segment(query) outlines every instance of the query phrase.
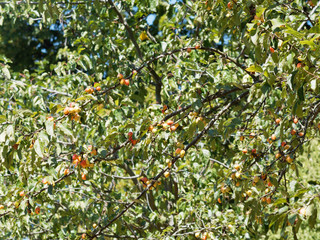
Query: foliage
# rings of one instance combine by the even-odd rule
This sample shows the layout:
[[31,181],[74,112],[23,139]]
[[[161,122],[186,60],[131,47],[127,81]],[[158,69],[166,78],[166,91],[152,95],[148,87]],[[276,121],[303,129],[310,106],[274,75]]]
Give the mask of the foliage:
[[[27,22],[34,31],[23,35],[31,43],[35,31],[40,40],[52,35],[49,30],[54,24],[60,35],[54,49],[47,46],[48,55],[16,58],[8,51],[2,50],[1,66],[0,151],[0,237],[4,239],[26,238],[31,239],[193,239],[258,239],[271,233],[279,234],[281,239],[296,238],[300,227],[311,229],[317,225],[319,204],[319,181],[313,177],[307,180],[301,174],[308,159],[305,145],[319,136],[319,51],[320,45],[319,2],[294,0],[289,2],[236,0],[230,1],[104,1],[41,0],[37,1],[12,1],[1,5],[2,25],[18,29]],[[1,31],[1,39],[15,39],[14,35]],[[18,53],[25,46],[13,41]],[[150,16],[156,16],[156,21],[150,22]]]

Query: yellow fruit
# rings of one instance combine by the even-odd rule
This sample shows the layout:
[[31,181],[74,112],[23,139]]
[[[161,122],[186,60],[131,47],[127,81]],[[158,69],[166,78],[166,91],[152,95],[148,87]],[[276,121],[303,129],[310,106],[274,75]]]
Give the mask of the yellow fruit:
[[185,150],[181,150],[180,155],[181,158],[183,158],[185,154]]
[[144,41],[148,39],[148,36],[144,30],[140,35],[139,37],[141,41]]
[[196,238],[199,238],[200,236],[200,232],[196,232],[195,235]]
[[275,155],[276,159],[277,159],[281,157],[281,155],[282,154],[278,153]]
[[251,190],[247,190],[246,193],[249,198],[252,194],[252,191]]
[[93,225],[93,228],[96,228],[97,226],[97,224],[95,222]]
[[241,184],[239,180],[236,184],[236,187],[239,187]]
[[288,157],[287,155],[286,160],[288,163],[292,163],[293,159],[289,156]]
[[241,179],[241,173],[240,172],[236,172],[235,177],[239,179],[240,177]]
[[243,141],[244,140],[244,136],[240,136],[240,141]]
[[164,177],[168,178],[170,176],[170,172],[166,171],[164,174]]
[[4,209],[4,205],[0,205],[0,210],[3,209]]
[[171,168],[172,167],[172,163],[170,159],[167,159],[166,161],[168,168]]

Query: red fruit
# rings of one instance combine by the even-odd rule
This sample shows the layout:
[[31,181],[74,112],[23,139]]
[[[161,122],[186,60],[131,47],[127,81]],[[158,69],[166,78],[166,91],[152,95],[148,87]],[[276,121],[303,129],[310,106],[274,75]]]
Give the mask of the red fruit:
[[135,146],[137,144],[138,140],[131,140],[132,145]]
[[170,127],[171,132],[172,131],[175,131],[177,127],[174,125]]
[[40,206],[36,207],[35,212],[37,214],[41,213],[40,212],[40,207],[38,207]]
[[97,88],[96,86],[96,91],[101,91],[101,87],[99,85]]
[[123,74],[120,73],[117,75],[118,79],[121,79],[119,80],[123,79]]
[[76,154],[75,153],[72,157],[72,160],[74,160],[78,159],[79,156]]
[[83,239],[87,238],[86,237],[86,234],[84,232],[81,237]]
[[291,135],[295,135],[296,134],[296,130],[294,129],[291,130]]
[[148,179],[147,177],[143,177],[139,180],[142,181],[144,183],[145,183],[149,180]]
[[297,68],[301,68],[302,66],[301,62],[300,64],[299,62],[297,65]]
[[131,132],[128,133],[128,138],[131,139],[132,139],[133,133]]
[[284,140],[281,144],[282,148],[283,147],[287,144],[286,143]]
[[248,152],[248,151],[249,150],[245,149],[241,151],[245,154],[249,153]]
[[167,125],[172,125],[174,122],[175,121],[169,120],[167,121]]
[[129,86],[130,85],[130,81],[127,79],[124,80],[124,85]]
[[293,121],[296,125],[298,123],[298,119],[296,118],[294,118]]
[[81,176],[82,180],[86,180],[86,176],[83,172]]
[[187,48],[187,52],[189,53],[193,50],[191,48]]
[[227,7],[231,10],[233,7],[233,3],[232,2],[228,2]]
[[275,120],[276,124],[280,124],[281,120],[282,119],[277,119]]
[[276,51],[271,47],[269,48],[271,53],[274,53]]
[[136,75],[138,72],[135,70],[133,70],[132,73],[134,75]]
[[82,160],[80,163],[80,166],[84,168],[88,167],[87,166],[87,164],[86,160]]
[[303,132],[299,132],[298,134],[300,137],[304,136],[304,133]]
[[195,49],[200,49],[200,45],[198,43],[195,47]]
[[252,153],[255,154],[256,153],[256,149],[252,149]]

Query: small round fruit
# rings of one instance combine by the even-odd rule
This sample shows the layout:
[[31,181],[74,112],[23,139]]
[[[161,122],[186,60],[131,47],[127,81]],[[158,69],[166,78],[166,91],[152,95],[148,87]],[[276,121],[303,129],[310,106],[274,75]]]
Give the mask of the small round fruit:
[[20,197],[21,197],[25,196],[25,192],[24,191],[20,191],[19,193]]
[[286,146],[286,142],[284,140],[281,144],[282,147]]
[[180,154],[182,150],[180,149],[182,148],[177,148],[175,152],[176,154]]
[[5,208],[4,205],[0,205],[0,210],[1,210]]
[[255,154],[257,152],[256,149],[252,149],[252,153]]
[[292,129],[291,131],[291,135],[295,135],[297,133],[295,129]]
[[97,226],[97,224],[95,222],[93,225],[94,230]]
[[123,79],[124,75],[123,77],[123,74],[119,73],[117,76],[117,77],[119,80]]
[[236,172],[235,175],[236,178],[239,179],[241,178],[241,173],[240,172]]
[[242,152],[243,154],[247,154],[248,152],[248,150],[247,149],[243,149]]
[[293,121],[296,125],[298,123],[298,119],[296,118],[294,118]]
[[288,163],[292,163],[293,161],[293,160],[289,155],[288,157],[287,155],[286,160]]
[[274,48],[271,47],[269,48],[271,53],[274,53],[275,52]]
[[271,138],[274,142],[276,139],[276,135],[274,134],[272,134]]
[[247,190],[246,193],[249,198],[252,194],[252,191],[251,190]]
[[200,236],[200,232],[196,232],[195,235],[196,238],[199,238]]
[[48,184],[48,180],[45,178],[43,179],[42,180],[43,185],[44,184]]
[[68,175],[70,172],[70,170],[68,168],[64,170],[64,175]]
[[275,120],[276,124],[280,124],[281,120],[281,118],[280,120],[279,118]]
[[85,90],[85,92],[90,94],[92,92],[91,89],[92,91],[91,87],[87,87]]
[[172,125],[174,122],[175,121],[169,120],[165,123],[168,125]]
[[83,172],[81,176],[82,180],[86,180],[86,176]]
[[303,138],[304,134],[303,132],[299,132],[298,134],[301,138],[302,136]]
[[123,79],[121,79],[120,82],[121,85],[124,85],[125,84],[125,80]]
[[99,85],[97,88],[96,86],[96,91],[101,91],[101,87]]
[[132,139],[133,133],[134,132],[129,132],[128,134],[128,138],[131,139]]
[[193,50],[191,48],[187,48],[187,52],[189,53]]
[[180,156],[182,159],[185,155],[185,150],[181,150],[180,155]]
[[81,236],[82,239],[85,239],[86,238],[86,234],[84,232]]
[[277,159],[281,157],[281,155],[282,154],[278,153],[275,155],[276,159]]
[[125,79],[124,81],[124,85],[129,86],[130,84],[130,83],[129,79]]
[[236,178],[236,173],[232,173],[231,175],[231,179],[235,180]]
[[165,173],[164,171],[164,177],[168,178],[170,176],[170,172],[166,171]]
[[38,214],[40,213],[40,207],[39,206],[35,208],[35,213]]
[[69,114],[69,107],[66,107],[64,110],[64,114],[67,115]]
[[232,2],[228,2],[227,6],[229,10],[230,8],[230,11],[233,7],[233,3]]
[[240,136],[240,141],[244,141],[244,136]]
[[301,62],[300,64],[299,62],[297,65],[297,68],[301,68],[302,66]]
[[272,200],[269,196],[266,200],[267,203],[270,204],[271,204]]
[[200,45],[198,43],[195,47],[195,49],[200,49]]

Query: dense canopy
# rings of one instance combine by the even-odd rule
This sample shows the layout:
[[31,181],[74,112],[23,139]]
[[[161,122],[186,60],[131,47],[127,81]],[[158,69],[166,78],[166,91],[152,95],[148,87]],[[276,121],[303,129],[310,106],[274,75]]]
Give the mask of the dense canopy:
[[201,0],[86,0],[14,0],[0,2],[0,93],[0,239],[263,239],[278,233],[278,239],[298,239],[300,229],[320,229],[318,216],[320,183],[315,174],[306,180],[301,173],[310,160],[310,148],[315,153],[320,129],[320,2],[299,0],[278,1],[258,0]]

